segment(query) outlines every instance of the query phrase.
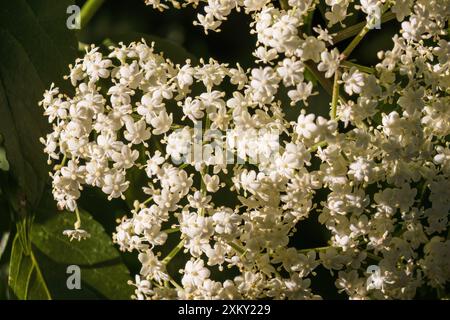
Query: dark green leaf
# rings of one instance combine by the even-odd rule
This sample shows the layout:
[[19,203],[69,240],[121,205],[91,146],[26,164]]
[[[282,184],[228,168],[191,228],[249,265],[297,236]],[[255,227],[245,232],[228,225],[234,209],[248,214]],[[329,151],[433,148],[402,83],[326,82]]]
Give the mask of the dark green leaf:
[[[90,238],[79,242],[75,240],[70,242],[68,238],[61,233],[63,229],[72,229],[75,218],[73,214],[67,213],[57,213],[43,222],[34,224],[32,229],[31,236],[34,251],[41,266],[44,277],[49,284],[50,291],[54,299],[86,298],[129,299],[132,293],[132,287],[126,283],[130,280],[129,270],[124,266],[119,253],[113,245],[110,238],[106,233],[101,225],[86,212],[81,211],[82,228],[91,234]],[[78,265],[81,270],[81,290],[68,290],[66,283],[67,277],[70,276],[66,273],[68,265]]]
[[52,299],[46,283],[41,273],[40,268],[30,247],[30,244],[23,240],[19,231],[14,240],[11,255],[9,274],[9,286],[15,296],[19,299]]
[[0,63],[0,132],[4,139],[4,144],[12,173],[17,181],[20,189],[24,192],[26,199],[33,207],[37,205],[46,181],[48,170],[45,157],[38,139],[46,133],[48,126],[37,103],[42,97],[44,90],[53,82],[62,85],[58,80],[62,80],[62,76],[68,71],[68,64],[75,59],[77,42],[73,34],[66,26],[66,8],[74,2],[70,0],[44,0],[34,1],[18,0],[12,1],[0,0],[0,54],[1,58]]
[[[120,254],[113,245],[110,237],[99,223],[93,219],[89,213],[81,211],[82,228],[91,234],[90,238],[79,242],[75,240],[70,242],[69,238],[61,233],[66,229],[73,229],[75,218],[74,213],[58,212],[49,193],[45,193],[37,210],[37,218],[31,228],[22,227],[25,223],[18,223],[17,235],[14,241],[11,255],[9,275],[9,285],[14,296],[19,299],[71,299],[75,298],[92,299],[129,299],[132,293],[132,287],[127,283],[130,279],[129,271],[122,262]],[[67,280],[71,275],[67,270],[70,265],[77,265],[81,271],[81,289],[68,289]]]

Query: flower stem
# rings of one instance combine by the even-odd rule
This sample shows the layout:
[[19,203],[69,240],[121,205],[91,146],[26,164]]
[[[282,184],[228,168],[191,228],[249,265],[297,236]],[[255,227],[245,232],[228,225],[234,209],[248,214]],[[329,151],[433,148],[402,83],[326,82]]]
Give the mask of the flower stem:
[[143,206],[144,206],[150,202],[153,198],[154,197],[149,197],[149,198],[145,200],[145,201],[140,204]]
[[[371,20],[364,24],[364,26],[359,32],[356,36],[341,54],[341,60],[344,60],[349,57],[352,52],[365,36],[372,28],[371,27],[373,24],[372,18]],[[388,4],[386,4],[383,8],[383,13],[389,8]]]
[[171,228],[160,231],[168,234],[169,234],[177,232],[181,231],[180,230],[180,228],[178,227],[174,228]]
[[79,229],[81,226],[81,220],[80,213],[78,207],[76,207],[75,210],[76,217],[77,219],[74,225],[75,229]]
[[171,252],[162,260],[162,263],[166,265],[172,260],[183,247],[184,245],[184,240],[181,240],[177,245],[177,246],[173,248]]
[[62,169],[60,168],[64,167],[67,160],[67,154],[64,154],[63,160],[62,160],[60,164],[56,165],[55,165],[53,169],[56,171]]
[[311,61],[305,61],[304,64],[305,66],[319,83],[325,90],[328,94],[332,95],[332,85],[329,79],[325,78],[323,74],[319,71],[317,69],[316,65]]
[[[325,78],[323,74],[319,71],[318,70],[316,65],[311,61],[306,61],[304,64],[305,66],[310,72],[318,82],[328,94],[332,96],[333,94],[333,85],[329,79]],[[345,99],[338,95],[338,99],[344,104],[346,103]]]
[[178,289],[180,290],[184,289],[172,278],[169,279],[169,280],[172,285]]
[[334,78],[333,86],[332,99],[331,105],[330,114],[331,119],[336,119],[337,108],[337,104],[339,99],[339,77],[340,77],[339,73],[339,69],[335,71]]
[[91,47],[87,44],[80,41],[78,43],[78,51],[83,52],[84,52],[90,48]]
[[[208,165],[205,164],[205,167],[200,170],[200,191],[202,196],[206,196],[207,192],[206,185],[204,180],[204,176],[209,173],[209,169]],[[208,115],[206,115],[205,119],[205,123],[204,136],[209,129],[211,124],[210,119]],[[205,211],[204,208],[200,208],[202,209],[199,209],[199,214],[200,216],[204,216]]]
[[308,149],[308,152],[313,152],[315,151],[320,147],[326,146],[328,143],[328,141],[324,140],[322,141],[321,141],[315,144]]
[[313,248],[301,249],[297,251],[300,253],[307,253],[311,251],[323,251],[328,249],[332,247],[333,246],[325,246],[323,247],[319,247]]
[[177,168],[182,169],[183,169],[187,167],[189,164],[188,163],[184,163],[182,164]]
[[117,43],[116,43],[109,38],[105,38],[102,42],[102,44],[106,47],[117,46]]
[[242,255],[246,254],[245,253],[245,249],[239,245],[233,242],[229,242],[228,245],[232,247],[235,251]]
[[[333,37],[333,43],[336,44],[351,37],[356,35],[366,26],[366,22],[361,22],[354,25],[344,29],[337,33],[337,35]],[[384,23],[394,19],[397,16],[392,12],[388,12],[384,14],[383,14],[381,18],[381,23]]]
[[374,68],[365,66],[355,63],[348,61],[342,61],[340,65],[344,67],[349,67],[347,68],[355,67],[359,70],[366,73],[371,74],[375,73],[376,70]]
[[87,0],[83,6],[81,10],[80,16],[81,18],[81,27],[84,28],[95,14],[104,2],[106,0]]
[[370,30],[368,26],[366,25],[357,35],[346,48],[341,54],[342,60],[345,60],[352,52],[361,41],[368,32]]

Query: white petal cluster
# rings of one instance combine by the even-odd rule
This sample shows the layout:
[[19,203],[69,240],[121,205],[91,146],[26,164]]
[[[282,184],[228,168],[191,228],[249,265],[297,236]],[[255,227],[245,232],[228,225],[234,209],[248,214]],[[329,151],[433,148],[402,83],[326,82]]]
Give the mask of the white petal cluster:
[[[50,162],[58,162],[52,175],[54,197],[61,209],[75,211],[84,186],[100,188],[109,199],[129,197],[126,191],[131,187],[130,172],[141,172],[147,183],[141,190],[149,199],[127,199],[135,202],[134,210],[120,221],[113,238],[122,251],[137,251],[142,268],[134,283],[137,299],[254,299],[271,297],[278,299],[312,299],[321,298],[309,288],[318,265],[337,273],[336,288],[353,299],[386,298],[413,298],[419,288],[427,286],[440,291],[450,280],[449,235],[450,187],[450,114],[448,90],[450,82],[450,44],[443,36],[449,10],[449,2],[436,0],[396,1],[391,10],[402,23],[402,32],[394,37],[392,49],[378,54],[380,59],[372,73],[341,65],[342,55],[333,45],[333,36],[320,27],[312,28],[319,36],[303,34],[302,28],[309,13],[315,9],[315,1],[288,0],[288,8],[278,8],[266,0],[189,0],[182,3],[171,1],[173,6],[205,4],[197,22],[206,30],[216,30],[233,10],[243,10],[252,17],[251,30],[257,37],[255,48],[256,66],[245,71],[239,64],[232,66],[210,59],[176,65],[143,41],[114,47],[104,56],[96,46],[91,48],[70,67],[69,78],[75,93],[69,96],[53,86],[47,90],[41,104],[54,130],[42,140]],[[339,98],[336,113],[331,119],[316,115],[307,100],[313,93],[313,83],[306,80],[306,67],[313,63],[326,79],[336,75],[349,101]],[[302,221],[310,217],[316,219],[330,232],[329,246],[301,251],[292,246],[291,237],[303,230]],[[325,16],[329,25],[344,22],[352,2],[344,0],[327,0]],[[167,267],[176,254],[188,255],[180,274],[171,273]],[[356,6],[369,15],[387,1],[367,1]],[[231,268],[236,275],[224,281],[216,280],[214,273]],[[148,4],[159,10],[167,9],[166,1],[146,0]],[[295,121],[286,119],[286,108],[298,109]],[[225,192],[235,205],[221,203],[218,195]],[[226,81],[234,87],[229,91],[222,90],[221,84]],[[371,265],[378,265],[376,273],[366,272]],[[170,237],[179,239],[174,248]]]

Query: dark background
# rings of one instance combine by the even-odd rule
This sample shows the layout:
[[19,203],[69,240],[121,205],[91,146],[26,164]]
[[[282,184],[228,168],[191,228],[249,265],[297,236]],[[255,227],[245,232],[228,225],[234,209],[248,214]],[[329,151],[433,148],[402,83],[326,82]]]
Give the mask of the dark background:
[[[100,44],[111,35],[133,33],[137,32],[157,36],[181,46],[198,58],[203,57],[206,61],[210,56],[220,62],[233,64],[238,63],[246,69],[255,66],[252,54],[256,46],[256,35],[250,33],[250,18],[242,13],[232,12],[228,20],[221,24],[221,32],[210,32],[206,36],[202,27],[192,25],[196,18],[197,13],[203,11],[202,6],[196,9],[189,7],[179,10],[171,8],[162,12],[145,5],[144,0],[107,0],[85,28],[80,31],[79,38],[85,43],[91,43]],[[377,61],[376,53],[380,50],[387,50],[392,47],[391,37],[399,30],[399,25],[395,20],[382,25],[383,32],[375,32],[369,33],[352,54],[351,58],[358,63],[368,66],[374,66]],[[317,214],[313,211],[308,219],[300,223],[296,234],[292,237],[290,245],[300,249],[326,246],[329,233],[317,220]],[[115,212],[117,218],[122,216],[126,208],[117,201],[112,204],[105,201],[99,201],[102,192],[93,191],[84,193],[82,201],[82,205],[90,211],[94,218],[103,224],[108,232],[112,233],[115,228],[115,222],[107,217],[107,213]],[[345,299],[346,295],[337,293],[334,283],[336,274],[333,275],[322,267],[317,267],[315,276],[311,278],[313,292],[319,294],[324,298],[339,299]],[[314,91],[319,91],[319,95],[312,97],[309,105],[315,108],[308,111],[325,116],[328,114],[330,97],[318,86]],[[132,274],[139,272],[140,265],[135,254],[126,253],[123,257]],[[350,26],[365,19],[361,14],[356,13],[345,21]],[[172,270],[183,266],[183,257],[180,253],[170,265]],[[313,26],[319,24],[326,27],[320,12],[316,10],[313,20]],[[212,278],[223,279],[230,275],[220,274],[217,269]],[[339,43],[338,48],[342,51],[352,39]],[[175,236],[169,239],[167,245],[170,247],[178,241]],[[326,194],[318,194],[315,201],[322,201],[326,199]],[[331,30],[335,33],[343,28],[336,24]],[[86,1],[76,1],[80,6]]]

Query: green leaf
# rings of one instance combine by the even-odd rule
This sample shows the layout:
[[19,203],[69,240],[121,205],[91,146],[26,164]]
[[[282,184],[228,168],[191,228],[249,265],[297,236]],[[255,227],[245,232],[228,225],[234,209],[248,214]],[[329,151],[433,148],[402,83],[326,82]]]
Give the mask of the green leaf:
[[[74,213],[58,212],[49,193],[45,193],[37,211],[37,219],[29,229],[22,227],[23,223],[18,223],[18,232],[13,244],[10,265],[9,285],[13,294],[19,299],[129,299],[133,291],[132,287],[126,283],[131,279],[128,270],[122,261],[119,253],[113,244],[110,237],[99,223],[93,219],[89,213],[81,210],[82,228],[90,233],[90,238],[79,242],[75,240],[71,242],[62,232],[66,229],[73,229],[75,218]],[[67,270],[70,265],[78,265],[81,271],[81,289],[68,289],[67,280],[71,275]]]
[[[34,223],[31,233],[31,239],[36,256],[41,265],[44,277],[49,283],[50,292],[55,299],[80,298],[86,298],[129,299],[133,291],[131,286],[126,283],[131,280],[128,269],[124,266],[119,253],[113,245],[110,237],[99,223],[93,219],[89,213],[81,210],[82,228],[92,234],[89,239],[69,242],[69,238],[62,234],[63,229],[73,229],[74,218],[73,214],[65,212],[56,214],[42,223]],[[78,265],[81,270],[81,290],[68,290],[66,283],[68,276],[67,272],[68,265]]]
[[19,299],[52,299],[46,283],[41,273],[40,268],[32,251],[29,243],[26,242],[18,231],[13,243],[10,262],[9,279],[9,286],[14,294]]
[[19,188],[25,195],[27,202],[33,207],[37,206],[48,175],[48,171],[42,145],[37,140],[47,132],[48,126],[37,103],[42,99],[43,92],[53,81],[65,89],[67,84],[58,82],[68,70],[68,64],[74,60],[76,55],[77,43],[73,32],[67,29],[66,24],[67,15],[66,8],[74,2],[70,0],[41,0],[37,1],[29,0],[16,0],[12,1],[0,0],[0,54],[1,58],[0,63],[0,132],[4,139],[4,145],[12,174],[17,181]]
[[8,171],[10,167],[6,156],[6,152],[4,148],[0,146],[0,170],[7,171]]

